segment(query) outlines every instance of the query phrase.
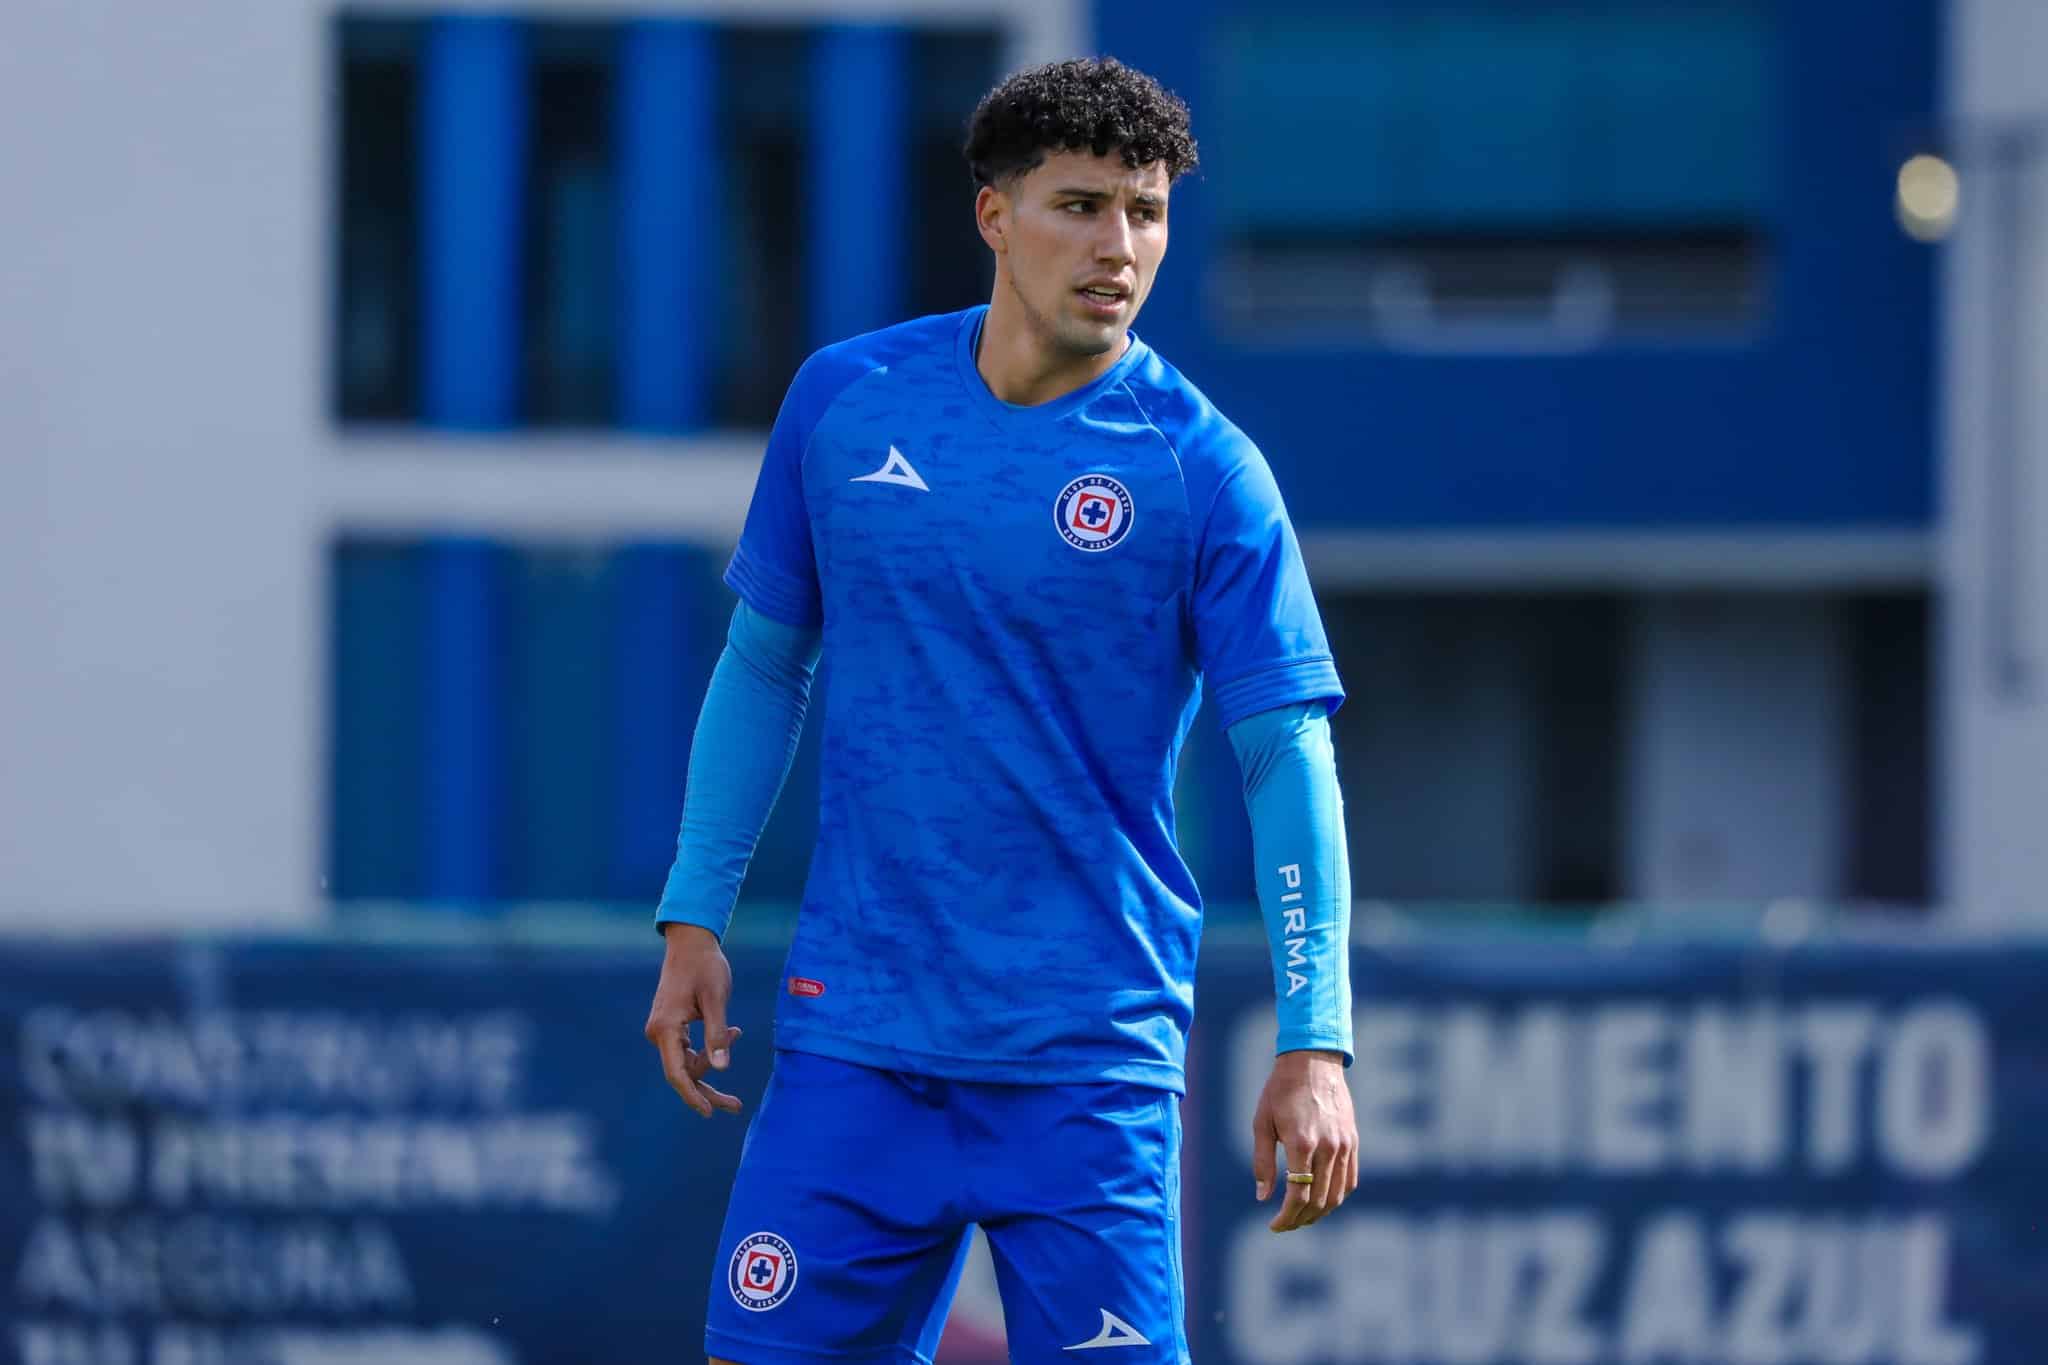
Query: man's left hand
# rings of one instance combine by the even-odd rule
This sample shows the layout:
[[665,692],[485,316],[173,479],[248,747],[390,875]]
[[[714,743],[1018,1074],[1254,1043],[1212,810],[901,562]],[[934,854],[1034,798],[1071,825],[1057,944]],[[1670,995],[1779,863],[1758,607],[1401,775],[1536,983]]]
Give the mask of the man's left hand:
[[1288,1173],[1312,1173],[1314,1182],[1286,1181],[1283,1205],[1268,1226],[1275,1233],[1312,1225],[1338,1206],[1358,1185],[1358,1145],[1354,1110],[1344,1078],[1343,1056],[1332,1051],[1290,1051],[1279,1055],[1253,1115],[1253,1159],[1257,1198],[1264,1202],[1275,1183],[1275,1148],[1284,1145]]

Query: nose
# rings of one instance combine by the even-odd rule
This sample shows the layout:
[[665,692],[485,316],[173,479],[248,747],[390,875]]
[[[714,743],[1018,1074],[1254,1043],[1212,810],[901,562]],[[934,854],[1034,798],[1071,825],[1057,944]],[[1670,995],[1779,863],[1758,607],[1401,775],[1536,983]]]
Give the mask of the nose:
[[1128,215],[1120,211],[1101,214],[1101,220],[1105,226],[1097,245],[1098,259],[1104,264],[1120,268],[1134,262],[1135,254]]

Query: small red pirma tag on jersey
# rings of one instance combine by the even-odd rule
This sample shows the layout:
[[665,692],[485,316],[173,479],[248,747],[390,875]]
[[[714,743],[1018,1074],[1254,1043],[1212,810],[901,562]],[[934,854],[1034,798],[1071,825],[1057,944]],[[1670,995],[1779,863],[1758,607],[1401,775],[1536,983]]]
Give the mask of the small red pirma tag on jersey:
[[792,995],[802,997],[817,997],[825,993],[825,985],[820,981],[809,978],[793,976],[789,980],[788,987]]

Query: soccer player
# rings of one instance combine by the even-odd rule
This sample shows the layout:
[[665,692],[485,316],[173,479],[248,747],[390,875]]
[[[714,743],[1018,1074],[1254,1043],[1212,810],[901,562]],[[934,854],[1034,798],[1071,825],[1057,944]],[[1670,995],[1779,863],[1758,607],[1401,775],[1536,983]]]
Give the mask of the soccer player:
[[[1125,1364],[1186,1361],[1179,1248],[1179,1107],[1201,908],[1176,842],[1171,800],[1179,749],[1205,686],[1241,762],[1279,1003],[1277,1057],[1253,1119],[1255,1194],[1268,1198],[1285,1150],[1276,1232],[1313,1224],[1357,1186],[1356,1138],[1349,1096],[1348,874],[1328,722],[1343,694],[1280,493],[1259,450],[1131,330],[1167,249],[1169,189],[1197,160],[1186,107],[1150,78],[1110,60],[1082,60],[1012,75],[979,104],[964,151],[979,185],[974,215],[997,266],[991,302],[828,345],[802,365],[781,406],[727,582],[740,597],[697,724],[677,859],[656,914],[667,948],[646,1031],[674,1088],[701,1116],[742,1106],[707,1080],[730,1061],[730,968],[719,947],[740,883],[802,730],[814,665],[829,660],[817,844],[778,1003],[775,1064],[732,1191],[711,1294],[706,1351],[740,1365],[931,1360],[974,1224],[992,1248],[1013,1360],[1041,1363],[1110,1347]],[[833,204],[829,212],[892,212],[895,205]]]

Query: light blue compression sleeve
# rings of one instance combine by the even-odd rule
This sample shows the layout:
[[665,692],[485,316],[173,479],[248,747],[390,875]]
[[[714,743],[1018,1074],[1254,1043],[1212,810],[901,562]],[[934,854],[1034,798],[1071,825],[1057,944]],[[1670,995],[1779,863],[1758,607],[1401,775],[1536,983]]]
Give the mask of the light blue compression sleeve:
[[688,768],[678,851],[657,909],[656,923],[679,922],[703,926],[723,938],[747,867],[798,748],[820,646],[820,631],[782,624],[741,602],[734,612],[725,646],[708,685],[696,727]]
[[1347,1066],[1352,1058],[1351,994],[1349,978],[1350,886],[1342,804],[1325,706],[1316,701],[1255,712],[1226,731],[1240,762],[1253,839],[1257,894],[1273,954],[1279,1025],[1276,1052],[1321,1048],[1343,1053]]

